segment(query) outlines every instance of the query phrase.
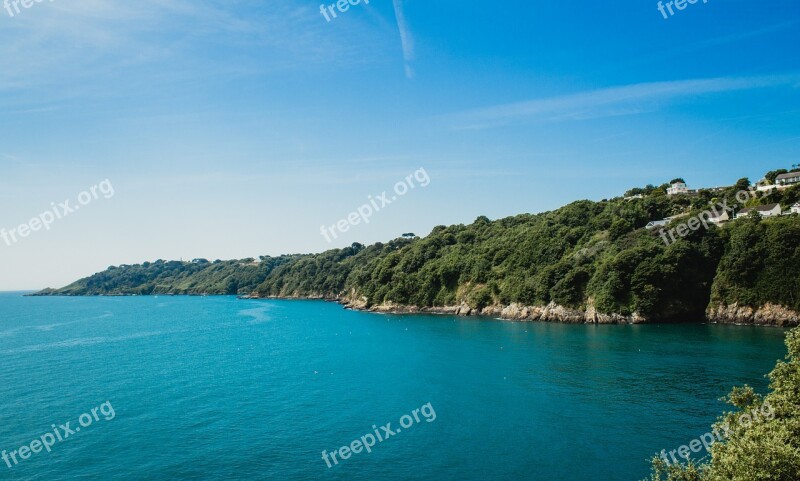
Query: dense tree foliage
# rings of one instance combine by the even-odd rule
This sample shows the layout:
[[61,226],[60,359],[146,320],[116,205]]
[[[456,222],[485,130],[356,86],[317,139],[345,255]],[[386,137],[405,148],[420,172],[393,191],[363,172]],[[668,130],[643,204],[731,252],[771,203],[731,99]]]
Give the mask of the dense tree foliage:
[[730,229],[723,229],[722,234],[725,239],[726,251],[720,263],[712,294],[712,304],[729,304],[736,303],[747,306],[761,306],[767,303],[771,303],[784,306],[796,311],[800,311],[800,224],[796,215],[765,221],[752,217],[737,221]]

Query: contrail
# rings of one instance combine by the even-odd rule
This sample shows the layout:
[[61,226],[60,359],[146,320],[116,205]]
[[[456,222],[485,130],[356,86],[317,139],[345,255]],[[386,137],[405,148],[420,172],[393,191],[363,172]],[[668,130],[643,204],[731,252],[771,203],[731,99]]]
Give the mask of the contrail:
[[403,7],[402,0],[393,0],[393,3],[400,35],[402,44],[404,60],[405,60],[405,70],[406,76],[410,79],[414,77],[414,72],[410,64],[410,63],[414,58],[414,42],[407,25],[403,11]]

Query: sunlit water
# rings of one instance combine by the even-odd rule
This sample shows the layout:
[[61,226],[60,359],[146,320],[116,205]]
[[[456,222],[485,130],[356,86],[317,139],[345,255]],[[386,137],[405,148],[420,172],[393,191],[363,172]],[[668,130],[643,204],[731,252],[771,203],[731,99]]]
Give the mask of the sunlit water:
[[[99,412],[90,425],[41,452],[10,468],[0,460],[0,480],[122,479],[441,480],[639,480],[648,474],[647,458],[662,449],[674,449],[702,435],[726,405],[718,401],[732,386],[747,383],[765,391],[765,375],[784,354],[782,329],[697,325],[597,326],[506,322],[438,316],[391,316],[346,311],[336,304],[306,301],[244,301],[230,297],[28,298],[15,294],[0,294],[0,450],[14,451],[67,422],[79,427],[78,417],[109,401],[114,417]],[[389,423],[395,430],[401,417],[429,403],[434,413],[384,441],[329,468],[320,453],[334,451]]]

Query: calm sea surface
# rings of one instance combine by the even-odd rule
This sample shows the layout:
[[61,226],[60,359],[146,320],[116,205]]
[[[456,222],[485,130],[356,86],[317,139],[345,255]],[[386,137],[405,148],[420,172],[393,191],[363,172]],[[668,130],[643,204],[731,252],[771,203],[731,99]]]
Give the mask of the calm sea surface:
[[[657,451],[674,449],[702,435],[726,405],[718,401],[732,386],[747,383],[765,391],[765,375],[784,354],[782,329],[698,325],[600,326],[517,323],[438,316],[389,316],[346,311],[336,304],[306,301],[243,301],[231,297],[31,298],[0,293],[0,450],[14,451],[51,432],[68,422],[75,433],[53,445],[50,452],[30,453],[11,469],[0,460],[0,480],[132,479],[137,480],[407,480],[640,480],[649,473],[647,459]],[[410,427],[343,461],[329,469],[322,456],[387,425],[396,432],[402,417],[430,403],[430,407],[402,420]]]

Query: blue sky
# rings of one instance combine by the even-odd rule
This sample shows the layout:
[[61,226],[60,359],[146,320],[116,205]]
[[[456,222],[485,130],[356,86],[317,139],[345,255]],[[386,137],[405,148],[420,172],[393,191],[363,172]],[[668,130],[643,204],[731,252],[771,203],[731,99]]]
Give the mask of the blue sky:
[[[702,0],[665,20],[653,1],[583,2],[370,0],[327,22],[317,2],[294,0],[247,1],[163,0],[53,0],[10,15],[0,10],[0,228],[11,229],[106,178],[113,183],[115,193],[10,246],[0,241],[0,289],[53,288],[112,265],[164,258],[229,258],[320,251],[356,242],[372,243],[410,232],[426,235],[434,225],[472,222],[479,214],[493,218],[552,209],[577,199],[599,199],[619,195],[629,188],[684,176],[692,187],[728,184],[745,175],[756,181],[767,170],[800,164],[800,5],[795,1]],[[319,232],[419,168],[427,170],[431,185],[413,191],[329,244]]]

